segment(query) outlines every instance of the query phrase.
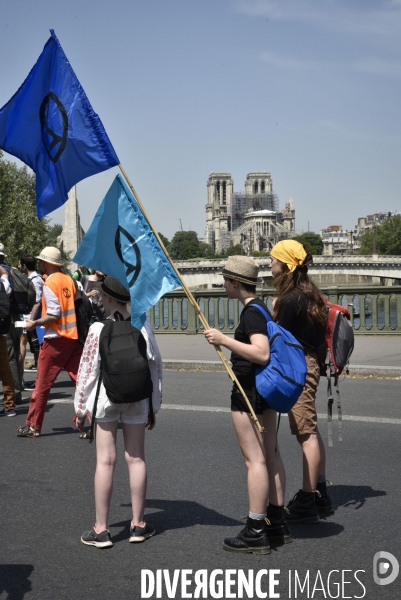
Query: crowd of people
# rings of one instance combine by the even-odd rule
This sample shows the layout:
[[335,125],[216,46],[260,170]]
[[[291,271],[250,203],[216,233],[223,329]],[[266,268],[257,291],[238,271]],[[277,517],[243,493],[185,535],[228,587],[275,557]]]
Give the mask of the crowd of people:
[[[19,436],[40,438],[50,390],[61,370],[65,369],[76,387],[75,396],[76,425],[83,439],[87,435],[84,430],[85,420],[95,421],[97,463],[95,474],[95,525],[81,536],[82,543],[100,548],[112,547],[113,543],[108,528],[108,521],[116,459],[116,439],[118,423],[122,424],[132,503],[132,516],[129,542],[142,542],[155,534],[154,528],[144,518],[147,475],[144,453],[145,430],[153,430],[162,395],[162,362],[153,331],[147,321],[142,328],[153,391],[145,398],[135,402],[113,401],[102,377],[100,342],[105,322],[129,321],[130,292],[116,279],[80,266],[72,277],[64,273],[62,255],[56,247],[45,247],[37,257],[25,253],[19,257],[18,268],[34,285],[36,298],[30,313],[21,315],[12,312],[10,333],[0,335],[0,373],[4,395],[4,415],[16,416],[16,405],[20,404],[27,346],[31,348],[35,362],[27,369],[38,370],[30,399],[26,423],[15,428]],[[248,404],[235,383],[231,395],[231,410],[233,423],[248,474],[249,515],[244,529],[237,536],[224,539],[223,549],[233,552],[261,554],[270,553],[270,544],[286,544],[292,541],[290,523],[317,523],[320,513],[331,513],[333,508],[326,486],[324,445],[317,426],[315,399],[319,378],[318,352],[324,344],[326,312],[323,296],[307,275],[312,256],[303,245],[293,240],[285,240],[275,245],[271,252],[271,269],[277,291],[272,310],[272,319],[292,333],[303,347],[308,371],[305,385],[299,400],[289,414],[290,430],[301,446],[303,458],[302,486],[291,501],[285,506],[286,475],[277,440],[277,414],[256,391],[255,366],[268,364],[270,349],[265,317],[255,305],[269,309],[257,296],[258,266],[249,256],[230,256],[222,274],[228,298],[239,300],[244,306],[234,337],[225,335],[218,329],[207,329],[204,333],[207,343],[223,346],[230,350],[233,370],[265,432],[260,432],[253,419]],[[0,284],[6,293],[12,292],[11,266],[6,263],[4,245],[0,244]],[[76,300],[80,295],[90,300],[91,320],[84,334]],[[17,326],[22,319],[23,328]]]

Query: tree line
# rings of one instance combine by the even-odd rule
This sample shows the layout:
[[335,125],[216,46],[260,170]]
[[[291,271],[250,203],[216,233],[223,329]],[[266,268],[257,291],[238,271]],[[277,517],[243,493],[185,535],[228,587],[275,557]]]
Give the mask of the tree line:
[[14,163],[6,160],[0,149],[0,241],[4,244],[8,263],[16,266],[20,255],[26,253],[38,255],[45,246],[57,246],[57,238],[61,233],[63,225],[55,224],[51,225],[48,218],[38,219],[36,209],[35,175],[25,167],[19,167]]
[[[196,231],[177,231],[170,242],[164,235],[160,234],[167,250],[173,260],[186,260],[204,258],[225,258],[231,255],[245,254],[240,244],[229,247],[224,254],[215,254],[211,246],[199,240]],[[394,215],[376,226],[376,234],[373,229],[368,230],[360,237],[360,249],[352,251],[354,255],[373,255],[374,243],[374,236],[376,235],[376,253],[382,255],[401,255],[401,215]],[[320,235],[313,232],[306,232],[298,236],[291,238],[305,245],[313,255],[323,255],[323,241]],[[252,251],[252,256],[257,257],[269,256],[269,252]]]

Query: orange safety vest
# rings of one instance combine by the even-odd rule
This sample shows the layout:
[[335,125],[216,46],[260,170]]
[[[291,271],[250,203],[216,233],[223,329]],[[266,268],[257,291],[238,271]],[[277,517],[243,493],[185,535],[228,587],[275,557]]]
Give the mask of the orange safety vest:
[[[76,315],[74,301],[76,290],[72,278],[60,272],[56,272],[47,279],[44,285],[50,288],[56,296],[60,304],[61,313],[59,318],[46,327],[46,331],[51,326],[61,337],[65,337],[69,339],[78,339],[78,333]],[[44,293],[42,299],[42,314],[45,315],[47,311]]]

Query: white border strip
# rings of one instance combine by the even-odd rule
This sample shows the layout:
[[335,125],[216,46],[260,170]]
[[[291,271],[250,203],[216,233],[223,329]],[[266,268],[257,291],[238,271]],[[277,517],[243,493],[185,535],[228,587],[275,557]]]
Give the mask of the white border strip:
[[[231,408],[222,407],[187,405],[180,405],[163,403],[161,407],[165,410],[174,410],[187,411],[204,412],[227,413],[231,412]],[[350,415],[342,415],[342,421],[349,421],[371,423],[390,424],[401,425],[401,419],[395,419],[379,417],[358,416]],[[48,404],[73,404],[73,399],[56,399],[54,400],[49,400]],[[320,419],[327,419],[327,413],[318,413],[317,416]],[[338,420],[337,414],[333,414],[333,420]],[[282,417],[287,417],[287,414],[283,414]]]

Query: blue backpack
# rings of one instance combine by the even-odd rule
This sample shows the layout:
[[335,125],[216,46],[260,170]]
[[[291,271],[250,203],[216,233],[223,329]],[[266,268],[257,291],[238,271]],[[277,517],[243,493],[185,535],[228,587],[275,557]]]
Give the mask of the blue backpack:
[[255,370],[256,382],[256,388],[261,397],[268,403],[269,407],[280,413],[287,413],[292,409],[302,392],[306,379],[307,369],[303,347],[300,344],[290,332],[275,323],[267,311],[257,304],[247,304],[258,309],[265,317],[267,321],[267,331],[270,348],[270,360],[266,366],[257,365]]

